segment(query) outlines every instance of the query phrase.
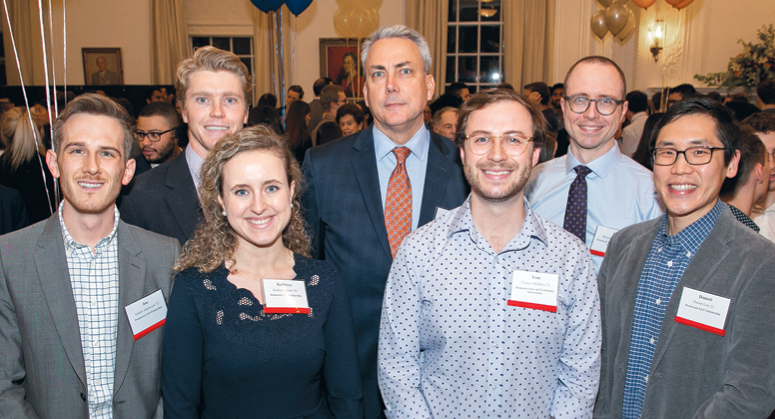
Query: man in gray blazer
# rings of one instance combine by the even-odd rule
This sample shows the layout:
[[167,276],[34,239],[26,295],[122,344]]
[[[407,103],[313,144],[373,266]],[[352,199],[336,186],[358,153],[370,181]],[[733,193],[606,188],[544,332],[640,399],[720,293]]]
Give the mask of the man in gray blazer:
[[656,127],[651,137],[654,167],[653,179],[667,210],[663,217],[624,229],[611,238],[598,278],[603,326],[602,360],[600,386],[594,414],[595,418],[764,418],[775,408],[775,312],[771,309],[775,296],[775,245],[737,221],[731,212],[718,198],[723,179],[736,176],[739,154],[740,131],[722,105],[704,97],[684,100],[671,107]]
[[128,158],[133,139],[131,117],[111,99],[89,93],[70,102],[54,125],[54,149],[46,154],[46,161],[53,176],[60,179],[64,199],[57,213],[47,220],[22,230],[0,237],[0,418],[148,418],[161,416],[160,365],[162,330],[171,283],[171,267],[179,251],[178,241],[130,226],[121,221],[115,203],[121,187],[130,181],[134,172],[134,161]]

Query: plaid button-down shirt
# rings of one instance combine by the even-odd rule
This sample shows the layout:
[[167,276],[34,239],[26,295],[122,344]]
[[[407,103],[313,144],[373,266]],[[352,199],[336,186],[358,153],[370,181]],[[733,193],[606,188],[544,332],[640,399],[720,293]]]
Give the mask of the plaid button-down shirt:
[[63,203],[59,206],[59,219],[62,230],[70,279],[77,312],[87,380],[89,415],[91,419],[112,419],[113,386],[116,355],[117,330],[119,311],[119,282],[117,229],[119,217],[118,209],[114,206],[114,226],[110,234],[98,242],[93,252],[88,246],[76,242],[69,233],[62,218]]

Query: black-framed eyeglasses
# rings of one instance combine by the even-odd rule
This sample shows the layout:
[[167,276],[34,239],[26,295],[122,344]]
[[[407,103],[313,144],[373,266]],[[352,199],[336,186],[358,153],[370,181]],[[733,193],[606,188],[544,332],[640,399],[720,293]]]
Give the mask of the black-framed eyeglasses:
[[657,148],[652,151],[652,160],[654,165],[663,166],[669,166],[674,164],[678,160],[678,155],[682,154],[689,165],[703,165],[707,164],[711,161],[714,151],[719,150],[726,150],[726,148],[720,147],[715,147],[699,146],[697,147],[691,147],[681,151],[679,151],[673,148]]
[[470,151],[474,154],[479,155],[486,155],[496,143],[500,140],[500,145],[505,151],[509,155],[513,157],[517,157],[526,151],[528,143],[534,140],[533,138],[515,134],[503,136],[491,136],[484,134],[475,134],[464,137],[468,142]]
[[625,100],[619,100],[612,98],[606,97],[598,99],[591,99],[585,96],[576,95],[572,96],[565,96],[565,100],[568,102],[570,110],[575,113],[581,114],[587,111],[591,103],[594,101],[597,112],[601,115],[608,116],[614,113],[616,109]]
[[135,130],[133,133],[137,141],[141,142],[145,136],[152,142],[156,142],[160,141],[162,135],[175,130],[179,127],[175,127],[164,131],[150,131],[146,132],[139,130]]

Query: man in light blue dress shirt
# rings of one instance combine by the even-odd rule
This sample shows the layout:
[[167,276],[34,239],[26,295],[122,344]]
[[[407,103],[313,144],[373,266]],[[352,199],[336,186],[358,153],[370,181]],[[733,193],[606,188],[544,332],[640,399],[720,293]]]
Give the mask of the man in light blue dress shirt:
[[[565,78],[565,96],[561,101],[564,113],[564,123],[570,143],[567,155],[547,162],[536,167],[525,190],[525,194],[534,211],[563,228],[570,187],[577,176],[574,170],[578,165],[586,166],[591,172],[586,176],[587,192],[585,237],[580,237],[592,251],[595,269],[599,270],[605,251],[605,243],[612,232],[636,223],[657,218],[663,211],[656,197],[650,172],[631,159],[621,154],[615,140],[615,134],[624,119],[628,104],[624,100],[626,89],[624,75],[619,67],[606,57],[585,57],[572,66]],[[598,232],[597,245],[592,246]]]
[[379,380],[388,418],[591,418],[598,385],[601,335],[599,305],[595,274],[588,251],[579,239],[533,212],[522,193],[546,136],[540,113],[518,94],[498,88],[476,93],[461,107],[460,126],[456,139],[472,193],[463,205],[444,214],[406,237],[392,265],[385,291],[379,339]]

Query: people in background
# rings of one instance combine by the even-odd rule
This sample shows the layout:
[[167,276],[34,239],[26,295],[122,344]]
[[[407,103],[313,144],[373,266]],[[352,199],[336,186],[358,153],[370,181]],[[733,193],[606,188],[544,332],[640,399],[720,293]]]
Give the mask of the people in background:
[[[177,241],[128,225],[120,220],[115,202],[120,190],[133,176],[134,162],[128,155],[133,140],[131,115],[109,98],[87,93],[71,101],[54,123],[54,148],[47,152],[46,161],[51,173],[59,179],[64,199],[56,212],[44,222],[0,237],[0,388],[0,409],[3,418],[151,418],[161,413],[160,358],[165,307],[171,288],[171,267],[180,250]],[[152,312],[144,311],[142,307],[157,307]]]
[[364,128],[364,120],[363,113],[357,105],[350,104],[346,104],[337,109],[336,121],[339,125],[342,131],[342,135],[345,136],[351,135],[360,131]]
[[29,222],[33,224],[46,219],[50,217],[56,209],[57,204],[54,180],[48,168],[44,163],[42,140],[39,134],[40,130],[35,118],[30,123],[30,117],[26,109],[22,107],[16,107],[7,111],[0,122],[0,129],[10,143],[6,150],[0,158],[0,185],[15,189],[21,194],[26,208]]
[[29,225],[29,221],[23,199],[20,193],[16,189],[10,188],[0,185],[0,235],[6,234],[23,228]]
[[664,114],[665,113],[652,113],[647,119],[644,125],[644,128],[639,143],[638,147],[632,159],[641,165],[651,171],[653,167],[652,162],[652,153],[650,139],[651,141],[651,132]]
[[346,98],[344,88],[338,85],[330,85],[323,88],[321,95],[321,102],[324,112],[320,123],[313,128],[311,134],[313,141],[313,145],[319,145],[317,142],[317,131],[323,123],[330,122],[336,123],[337,110],[346,103]]
[[317,126],[320,122],[324,111],[320,98],[323,88],[334,83],[330,78],[318,78],[313,85],[313,90],[315,97],[310,103],[311,112],[310,119],[308,126],[310,130]]
[[775,79],[770,79],[761,82],[757,87],[756,104],[761,111],[775,114]]
[[379,340],[379,384],[385,398],[387,418],[535,417],[591,417],[598,386],[601,336],[599,306],[594,267],[582,241],[532,211],[522,193],[533,166],[537,163],[546,132],[542,113],[515,92],[492,88],[472,95],[461,108],[460,127],[456,140],[472,192],[464,204],[409,235],[403,242],[392,265],[385,290]]
[[569,231],[584,241],[591,250],[595,267],[599,268],[605,254],[604,237],[610,237],[610,233],[632,224],[655,218],[663,213],[655,194],[651,173],[620,152],[615,139],[615,135],[625,117],[627,109],[625,80],[620,68],[607,57],[592,56],[581,59],[569,69],[564,82],[566,96],[562,101],[565,127],[570,143],[567,154],[536,167],[526,188],[525,194],[535,212]]
[[725,179],[720,192],[720,199],[727,204],[732,212],[739,221],[758,233],[760,229],[750,217],[754,206],[764,201],[768,191],[770,168],[769,156],[763,143],[756,135],[752,126],[740,126],[741,131],[740,144],[740,154],[737,173],[735,177]]
[[550,102],[551,108],[559,119],[560,123],[560,128],[564,127],[563,126],[563,115],[561,103],[561,100],[564,96],[564,83],[557,83],[551,87],[551,93]]
[[680,101],[693,96],[696,95],[696,89],[690,84],[682,84],[677,86],[670,89],[668,97],[667,106],[668,108]]
[[138,116],[134,133],[135,138],[141,149],[143,155],[136,157],[136,176],[173,159],[180,154],[181,149],[178,145],[176,130],[182,124],[182,120],[173,106],[161,101],[156,101],[149,104],[142,109]]
[[471,96],[470,89],[465,83],[459,82],[454,82],[449,85],[445,90],[445,94],[450,94],[448,95],[459,97],[462,103],[464,102]]
[[633,156],[640,142],[644,126],[648,117],[648,98],[646,94],[640,91],[632,91],[627,94],[626,99],[628,106],[625,116],[629,124],[623,128],[622,135],[622,141],[620,145],[620,152],[629,157]]
[[312,143],[308,127],[308,122],[310,119],[311,110],[309,105],[302,101],[296,101],[289,106],[286,118],[286,130],[285,134],[289,148],[300,165],[303,161],[306,150],[312,147]]
[[343,138],[344,135],[341,128],[339,124],[334,121],[327,122],[323,122],[319,125],[318,130],[316,134],[316,141],[318,146],[324,145],[339,139]]
[[248,120],[245,126],[254,126],[260,124],[267,126],[272,129],[276,133],[282,135],[284,131],[283,130],[282,122],[279,110],[268,106],[259,105],[251,108],[248,114]]
[[763,202],[753,208],[752,217],[754,221],[761,229],[760,233],[764,237],[775,242],[775,114],[763,111],[746,118],[742,123],[753,128],[755,133],[764,145],[769,157],[771,171],[768,175],[768,192]]
[[431,123],[433,131],[440,135],[453,140],[457,131],[458,113],[458,108],[452,107],[446,107],[439,110],[435,113]]
[[266,93],[261,96],[260,97],[256,105],[257,106],[267,106],[271,108],[277,108],[278,100],[277,98],[274,94],[270,93]]
[[699,97],[682,100],[669,108],[654,130],[654,183],[666,208],[666,214],[656,219],[626,228],[612,236],[598,277],[603,331],[600,389],[595,407],[595,417],[687,418],[691,417],[766,418],[775,409],[775,377],[767,366],[775,364],[775,311],[766,309],[775,297],[772,279],[775,274],[775,245],[739,222],[718,197],[724,179],[734,177],[738,169],[740,131],[726,110],[712,99]]
[[551,132],[556,133],[560,128],[560,120],[550,105],[551,93],[549,88],[544,82],[534,82],[524,86],[524,94],[542,114],[547,122],[547,129]]
[[[309,260],[309,240],[304,231],[300,205],[302,178],[300,169],[284,138],[262,126],[254,126],[225,138],[215,145],[203,166],[200,191],[205,219],[175,265],[177,272],[165,328],[162,358],[162,383],[165,418],[219,417],[238,418],[362,418],[360,375],[352,321],[344,286],[336,269],[329,262]],[[275,296],[281,288],[292,288],[284,294],[300,294],[289,306]]]
[[168,104],[172,104],[173,93],[168,94],[166,86],[151,86],[146,89],[146,103],[149,104],[153,102],[163,102]]
[[435,82],[430,74],[431,58],[427,41],[417,32],[401,25],[379,28],[362,45],[365,74],[364,96],[374,118],[371,128],[321,147],[314,147],[308,151],[303,168],[308,189],[305,195],[306,219],[312,238],[312,255],[332,262],[342,274],[348,293],[354,320],[364,397],[365,417],[371,419],[382,417],[384,408],[377,384],[377,346],[381,308],[385,284],[394,254],[405,235],[433,219],[439,209],[449,209],[460,205],[467,194],[467,188],[459,162],[459,154],[451,141],[429,131],[423,121],[423,109],[434,92]]
[[178,64],[176,85],[177,99],[181,104],[183,121],[187,124],[189,143],[185,150],[169,162],[138,177],[130,192],[122,198],[120,207],[122,219],[131,224],[177,239],[182,244],[190,238],[200,220],[200,200],[196,189],[201,182],[199,175],[201,167],[210,150],[218,140],[243,128],[248,118],[248,105],[251,101],[251,79],[247,68],[235,54],[209,46],[205,46],[196,50],[192,57],[183,60]]
[[304,91],[302,87],[298,85],[293,85],[288,88],[286,99],[286,107],[291,106],[289,105],[295,101],[303,100],[304,95]]

